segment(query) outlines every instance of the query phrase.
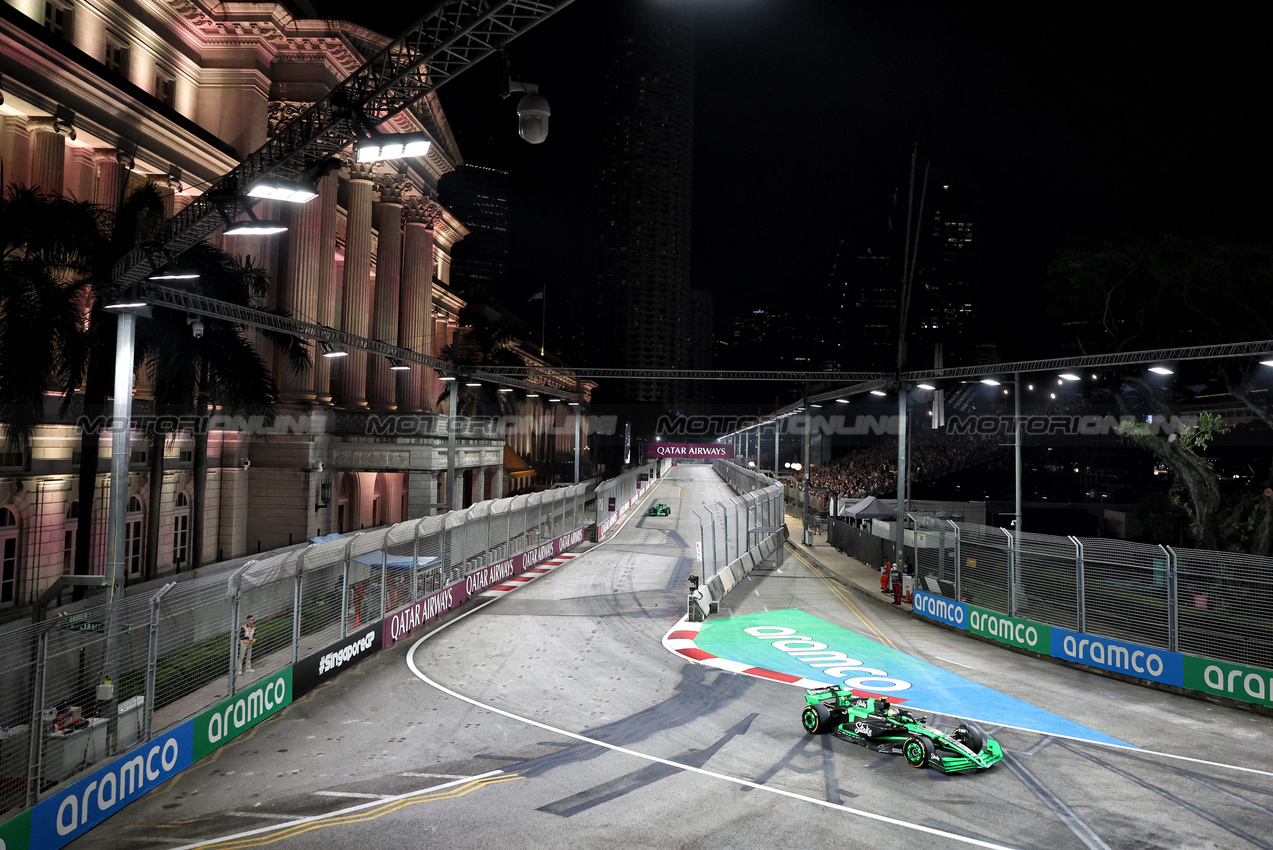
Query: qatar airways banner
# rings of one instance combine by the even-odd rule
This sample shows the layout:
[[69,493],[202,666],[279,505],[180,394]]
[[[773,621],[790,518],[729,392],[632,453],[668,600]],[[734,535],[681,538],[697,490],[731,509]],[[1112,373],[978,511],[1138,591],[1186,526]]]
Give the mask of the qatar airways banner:
[[464,579],[422,599],[386,618],[382,626],[382,639],[385,646],[390,646],[397,640],[408,635],[417,628],[477,594],[583,542],[584,529],[576,529],[570,533],[546,542],[506,560],[482,568],[466,575]]
[[646,444],[646,458],[688,459],[734,459],[733,446],[728,444],[693,444],[655,442]]

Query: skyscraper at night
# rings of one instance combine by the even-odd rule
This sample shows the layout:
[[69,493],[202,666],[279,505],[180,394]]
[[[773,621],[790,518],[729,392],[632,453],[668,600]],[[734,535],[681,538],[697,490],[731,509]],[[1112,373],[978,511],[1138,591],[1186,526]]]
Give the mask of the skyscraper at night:
[[465,163],[443,177],[439,182],[440,201],[464,223],[469,232],[463,243],[463,250],[458,243],[452,257],[451,278],[454,286],[464,297],[480,299],[488,295],[497,299],[503,299],[510,252],[510,182],[508,173],[496,169]]
[[[610,63],[606,72],[598,178],[602,255],[597,293],[604,319],[603,349],[609,362],[629,368],[707,368],[711,352],[709,334],[711,296],[690,290],[690,264],[694,75],[693,25],[687,13],[676,5],[645,0],[623,0],[612,5]],[[641,379],[626,382],[626,400],[664,404],[675,411],[707,399],[699,382]]]

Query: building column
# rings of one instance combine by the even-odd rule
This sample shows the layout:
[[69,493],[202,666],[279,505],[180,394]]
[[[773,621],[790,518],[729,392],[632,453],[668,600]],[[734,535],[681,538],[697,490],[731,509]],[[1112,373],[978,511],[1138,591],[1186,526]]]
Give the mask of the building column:
[[486,499],[485,490],[486,467],[477,467],[473,472],[472,502],[475,504]]
[[502,463],[493,468],[492,485],[491,492],[488,498],[493,500],[504,498],[504,469]]
[[437,509],[431,506],[437,501],[438,474],[430,472],[412,470],[408,474],[408,517],[414,519],[424,516],[431,516],[437,514]]
[[52,117],[28,117],[28,127],[31,131],[31,159],[29,185],[42,189],[48,195],[61,196],[64,191],[65,159],[65,139],[75,139],[75,129],[63,119]]
[[[398,346],[428,355],[433,355],[432,286],[433,244],[433,222],[438,211],[436,204],[426,198],[409,198],[404,207],[405,228],[400,301],[398,316]],[[417,366],[408,372],[398,374],[397,398],[399,410],[416,411],[432,409],[433,399],[424,397],[424,388],[433,386],[433,370]]]
[[27,185],[28,181],[30,156],[30,134],[27,117],[23,115],[0,115],[0,164],[3,168],[5,184]]
[[117,212],[125,193],[129,177],[129,173],[134,164],[132,158],[122,151],[112,148],[103,148],[93,150],[93,160],[95,165],[96,177],[93,199],[95,204],[113,213]]
[[[324,251],[330,254],[330,247],[322,243],[324,216],[328,205],[324,203],[323,189],[320,185],[320,195],[306,204],[285,204],[284,219],[288,227],[278,278],[278,307],[296,319],[327,324],[320,319],[320,296],[323,286],[322,271]],[[316,398],[316,381],[313,372],[318,369],[320,360],[325,366],[330,360],[311,350],[311,369],[300,373],[293,372],[284,353],[276,352],[274,368],[280,391],[280,401],[287,403],[312,403]]]
[[[400,286],[402,263],[402,225],[403,209],[402,194],[404,178],[394,175],[377,179],[376,186],[380,194],[380,201],[375,210],[378,235],[375,292],[371,336],[376,340],[396,345],[398,340]],[[394,410],[396,405],[397,372],[391,371],[387,358],[373,355],[368,360],[367,383],[369,405],[378,410]]]
[[[315,321],[329,327],[336,327],[335,314],[340,292],[336,269],[335,253],[338,223],[337,197],[339,186],[339,175],[332,173],[321,178],[318,183],[319,197],[309,203],[319,208],[320,220],[320,231],[318,241],[315,274],[317,290]],[[321,403],[330,403],[332,396],[331,360],[322,356],[315,345],[312,371],[314,397]]]
[[[371,276],[372,232],[372,176],[370,168],[352,165],[347,188],[345,254],[342,287],[340,329],[360,337],[370,337],[372,305],[374,296]],[[339,383],[338,403],[354,407],[366,407],[367,354],[361,351],[351,351],[333,368],[333,379]]]

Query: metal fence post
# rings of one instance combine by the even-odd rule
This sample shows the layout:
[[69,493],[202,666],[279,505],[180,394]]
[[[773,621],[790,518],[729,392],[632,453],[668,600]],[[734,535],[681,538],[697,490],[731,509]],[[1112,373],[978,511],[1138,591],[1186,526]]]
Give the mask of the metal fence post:
[[721,502],[725,556],[725,565],[731,563],[729,548],[730,539],[729,534],[728,511],[727,505]]
[[419,537],[421,521],[416,519],[413,531],[412,561],[411,584],[411,598],[414,603],[420,599],[418,570],[419,566],[419,551],[420,537]]
[[1159,548],[1163,551],[1167,559],[1168,625],[1168,649],[1173,652],[1179,652],[1179,615],[1176,554],[1172,548],[1160,544]]
[[241,594],[242,590],[241,586],[243,573],[257,561],[253,560],[247,562],[235,572],[232,578],[234,585],[231,607],[231,618],[229,630],[229,661],[228,696],[232,696],[237,692],[238,654],[239,649],[237,637],[237,631],[240,620]]
[[386,609],[387,601],[387,586],[389,581],[388,572],[388,543],[387,534],[381,545],[381,552],[382,556],[380,580],[379,609],[375,620],[379,620],[383,618]]
[[158,654],[159,620],[162,597],[176,586],[176,582],[170,582],[162,587],[150,600],[150,625],[148,639],[148,653],[144,691],[142,742],[148,742],[152,736],[152,727],[156,696],[156,677]]
[[292,664],[296,664],[299,659],[299,649],[301,637],[301,629],[303,602],[303,584],[305,560],[309,550],[302,550],[297,562],[294,593],[292,641]]
[[44,697],[48,644],[48,628],[39,631],[33,674],[33,685],[32,692],[33,704],[29,735],[28,772],[26,795],[26,807],[31,807],[37,803],[41,785],[43,725],[42,708]]
[[1017,616],[1016,607],[1016,600],[1017,590],[1015,586],[1015,553],[1013,545],[1013,534],[1005,529],[998,528],[1006,536],[1007,570],[1007,614],[1012,617]]
[[947,520],[954,530],[954,571],[955,593],[956,601],[962,601],[963,597],[962,580],[961,534],[958,524],[952,520]]
[[360,534],[354,533],[345,544],[342,570],[340,626],[340,636],[343,640],[347,635],[348,606],[349,586],[349,574],[351,550],[353,543]]
[[1076,550],[1075,562],[1076,570],[1076,630],[1080,632],[1086,632],[1084,552],[1082,544],[1075,536],[1069,536],[1069,540],[1074,543]]

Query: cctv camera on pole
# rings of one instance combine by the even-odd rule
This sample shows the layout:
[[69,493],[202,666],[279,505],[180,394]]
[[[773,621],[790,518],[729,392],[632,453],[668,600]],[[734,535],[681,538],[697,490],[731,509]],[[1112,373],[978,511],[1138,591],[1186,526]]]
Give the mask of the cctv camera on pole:
[[538,84],[515,81],[506,75],[503,80],[503,89],[500,96],[506,98],[516,91],[524,93],[517,106],[519,135],[530,144],[541,144],[547,139],[549,129],[548,124],[551,111],[547,98],[538,93]]

